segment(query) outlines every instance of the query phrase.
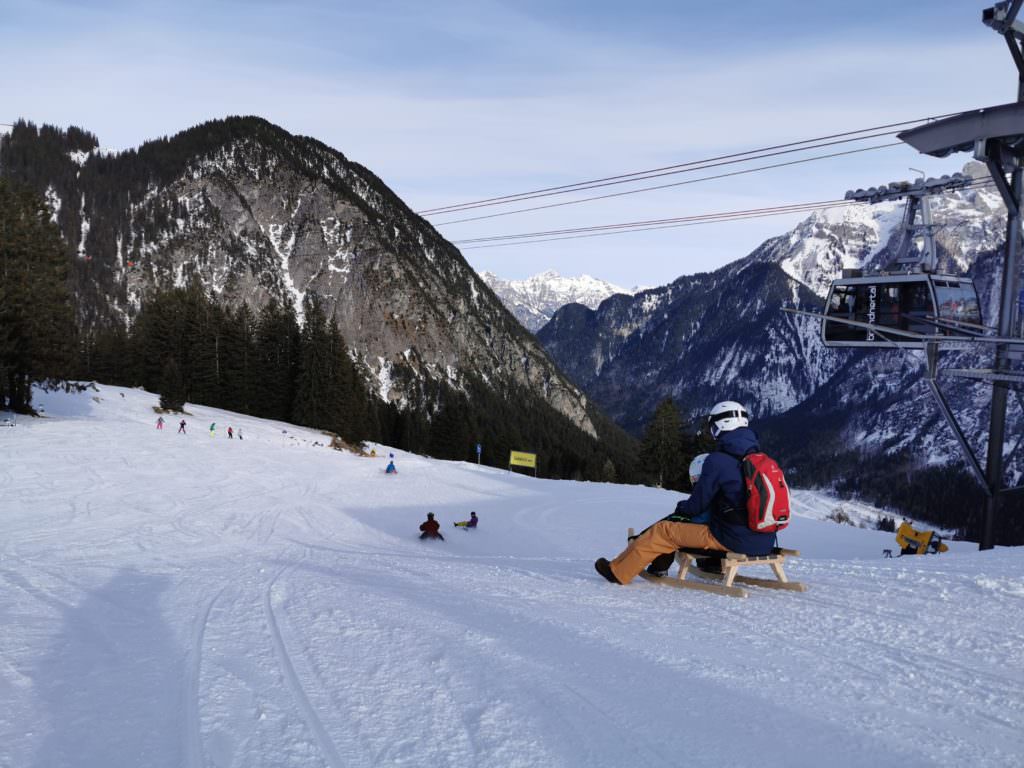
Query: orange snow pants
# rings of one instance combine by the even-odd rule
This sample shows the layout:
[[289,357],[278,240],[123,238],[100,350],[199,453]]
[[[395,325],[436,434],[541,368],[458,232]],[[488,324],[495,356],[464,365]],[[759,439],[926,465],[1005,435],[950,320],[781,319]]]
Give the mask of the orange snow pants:
[[728,551],[714,536],[706,525],[662,520],[652,526],[632,541],[622,553],[611,562],[612,571],[621,584],[627,584],[658,556],[683,548],[695,548]]

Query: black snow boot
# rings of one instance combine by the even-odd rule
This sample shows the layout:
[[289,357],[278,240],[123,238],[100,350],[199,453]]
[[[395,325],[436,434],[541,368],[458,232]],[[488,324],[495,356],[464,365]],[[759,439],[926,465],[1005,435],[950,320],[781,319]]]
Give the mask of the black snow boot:
[[596,571],[600,574],[608,581],[614,584],[621,584],[614,574],[611,568],[610,563],[606,558],[599,558],[594,565]]
[[646,569],[647,573],[655,576],[662,577],[666,576],[671,566],[675,560],[675,553],[672,552],[660,555],[654,559]]
[[711,557],[707,558],[696,558],[696,566],[698,569],[707,573],[718,574],[723,573],[721,558]]

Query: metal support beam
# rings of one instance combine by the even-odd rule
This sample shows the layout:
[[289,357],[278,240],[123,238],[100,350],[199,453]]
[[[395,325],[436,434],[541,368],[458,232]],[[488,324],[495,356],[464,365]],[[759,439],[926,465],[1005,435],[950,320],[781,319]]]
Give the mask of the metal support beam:
[[[1018,437],[1017,441],[1007,456],[1007,460],[1012,460],[1024,442],[1024,431]],[[1019,389],[1014,389],[1014,394],[1018,404],[1024,413],[1024,400]],[[1005,494],[1005,488],[1000,493]]]
[[927,362],[927,373],[926,380],[939,408],[940,412],[953,432],[958,441],[969,468],[988,497],[992,495],[979,462],[958,423],[947,401],[939,388],[936,380],[937,370],[937,359],[938,349],[936,344],[927,344],[926,350]]
[[955,377],[977,381],[988,382],[1000,382],[1006,385],[1013,385],[1017,386],[1024,385],[1024,372],[1010,371],[998,371],[991,369],[945,369],[943,374]]
[[991,146],[987,146],[985,152],[985,161],[994,182],[1007,208],[1009,217],[1019,216],[1019,203],[1006,179],[1006,173],[1001,163],[1002,155],[998,143],[990,141]]
[[[994,545],[994,522],[1000,506],[1000,493],[1004,487],[1004,450],[1008,388],[1005,382],[993,381],[993,387],[988,447],[986,462],[986,477],[990,493],[986,503],[980,549],[991,549]],[[1008,214],[1006,242],[1002,276],[1002,289],[998,327],[1000,336],[1009,336],[1012,331],[1014,308],[1017,298],[1020,249],[1022,192],[1024,194],[1024,174],[1019,167],[1012,171],[1009,189],[1013,206],[1007,204]],[[995,354],[994,371],[1006,371],[1009,367],[1008,348],[1004,345],[997,345]],[[1004,178],[1004,169],[999,164],[998,175]],[[989,159],[989,166],[998,165],[995,160]]]

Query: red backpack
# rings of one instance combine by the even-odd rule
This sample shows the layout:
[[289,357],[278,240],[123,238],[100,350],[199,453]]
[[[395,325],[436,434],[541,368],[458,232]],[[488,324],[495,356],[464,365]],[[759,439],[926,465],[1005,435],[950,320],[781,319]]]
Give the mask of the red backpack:
[[750,453],[742,458],[742,470],[747,492],[747,523],[750,530],[760,533],[771,533],[779,531],[788,526],[790,514],[790,500],[789,491],[782,471],[776,462],[764,453]]

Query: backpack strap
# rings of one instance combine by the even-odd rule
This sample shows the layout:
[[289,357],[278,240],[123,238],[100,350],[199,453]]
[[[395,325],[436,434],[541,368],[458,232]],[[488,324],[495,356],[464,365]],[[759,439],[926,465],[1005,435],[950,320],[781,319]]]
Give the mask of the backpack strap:
[[757,449],[752,448],[742,454],[738,454],[722,449],[717,449],[717,451],[727,455],[733,458],[742,463],[743,460],[748,456],[755,453],[761,452]]
[[[745,503],[738,508],[726,503],[722,497],[722,493],[720,489],[712,501],[712,514],[717,516],[721,520],[730,524],[747,526],[747,514]],[[743,475],[742,467],[744,459],[749,455],[759,451],[752,449],[740,455],[720,448],[715,450],[736,460],[740,464],[741,485],[744,495],[746,494],[746,481]]]

